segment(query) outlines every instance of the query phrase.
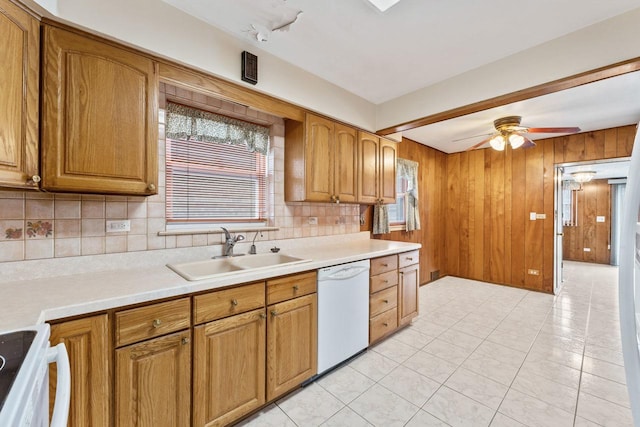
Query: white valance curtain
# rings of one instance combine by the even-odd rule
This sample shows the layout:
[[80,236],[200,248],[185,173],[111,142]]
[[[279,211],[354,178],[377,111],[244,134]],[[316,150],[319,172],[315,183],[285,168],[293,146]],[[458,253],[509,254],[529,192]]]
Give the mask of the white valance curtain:
[[397,175],[404,177],[407,181],[407,187],[406,196],[407,200],[406,219],[406,231],[418,230],[421,228],[420,221],[418,200],[419,202],[418,189],[418,163],[410,160],[398,158],[397,161]]
[[174,103],[168,102],[166,110],[166,137],[170,139],[212,142],[216,143],[246,146],[250,151],[268,155],[269,145],[269,128],[267,127],[196,109]]

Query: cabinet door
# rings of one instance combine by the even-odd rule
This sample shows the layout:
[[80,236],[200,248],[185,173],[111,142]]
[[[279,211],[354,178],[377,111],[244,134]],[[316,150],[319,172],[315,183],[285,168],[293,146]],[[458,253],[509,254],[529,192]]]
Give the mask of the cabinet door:
[[418,309],[419,305],[418,301],[419,283],[419,265],[416,264],[400,269],[399,272],[398,302],[399,303],[398,320],[398,325],[403,325],[409,323],[412,319],[418,315]]
[[194,426],[225,426],[264,404],[265,400],[265,359],[266,323],[265,308],[200,325],[194,328],[194,388],[193,392]]
[[327,202],[332,201],[333,191],[333,172],[334,152],[333,148],[334,144],[334,124],[329,120],[309,114],[306,115],[306,134],[305,165],[306,187],[306,201]]
[[0,38],[2,45],[0,52],[0,85],[2,92],[2,102],[0,102],[0,187],[37,188],[37,182],[32,179],[38,174],[39,68],[39,24],[37,20],[14,4],[7,0],[0,0]]
[[267,400],[271,400],[296,387],[304,381],[317,373],[317,294],[313,294],[272,305],[268,307],[267,343]]
[[375,135],[364,132],[360,132],[359,141],[359,163],[358,172],[359,176],[358,185],[358,201],[361,203],[376,203],[379,199],[378,195],[379,185],[379,138]]
[[[68,422],[68,426],[90,426],[94,427],[111,425],[109,420],[110,410],[110,387],[109,362],[110,358],[108,324],[107,314],[60,323],[52,325],[50,341],[53,346],[63,342],[68,352],[71,370],[71,399]],[[57,379],[57,370],[51,366],[49,379],[50,399],[50,411],[52,411]]]
[[44,26],[43,39],[42,186],[48,190],[112,194],[148,195],[157,193],[158,168],[157,145],[157,127],[158,95],[157,66],[152,60],[125,49],[62,29]]
[[396,195],[396,143],[381,138],[380,143],[380,173],[379,171],[380,187],[379,196],[383,204],[391,204],[395,203]]
[[339,124],[335,124],[335,155],[334,194],[339,202],[355,202],[357,199],[358,171],[358,144],[357,133],[355,129]]
[[116,350],[116,426],[139,427],[145,426],[154,427],[177,427],[190,425],[191,365],[190,331],[184,331],[127,346]]

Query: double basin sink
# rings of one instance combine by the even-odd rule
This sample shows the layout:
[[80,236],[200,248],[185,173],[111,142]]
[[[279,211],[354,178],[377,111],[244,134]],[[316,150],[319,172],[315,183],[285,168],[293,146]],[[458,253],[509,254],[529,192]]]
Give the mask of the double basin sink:
[[303,263],[311,261],[310,259],[304,259],[278,253],[269,253],[264,254],[216,258],[202,261],[174,264],[169,264],[166,266],[174,271],[187,280],[192,281],[214,278],[225,275],[246,271],[261,269],[266,269],[288,265]]

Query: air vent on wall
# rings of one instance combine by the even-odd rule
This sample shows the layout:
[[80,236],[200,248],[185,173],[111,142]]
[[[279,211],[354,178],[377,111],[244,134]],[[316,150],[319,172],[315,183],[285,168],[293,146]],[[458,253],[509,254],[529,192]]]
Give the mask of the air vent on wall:
[[242,61],[241,79],[244,81],[254,85],[258,83],[258,58],[257,56],[246,51],[242,51]]

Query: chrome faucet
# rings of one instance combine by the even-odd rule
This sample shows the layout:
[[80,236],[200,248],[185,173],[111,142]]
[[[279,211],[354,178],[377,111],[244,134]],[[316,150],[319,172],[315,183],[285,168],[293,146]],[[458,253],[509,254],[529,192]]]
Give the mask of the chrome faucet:
[[225,246],[223,252],[223,256],[234,256],[233,251],[234,247],[237,242],[245,239],[244,235],[234,235],[230,234],[227,228],[221,227],[225,234]]

